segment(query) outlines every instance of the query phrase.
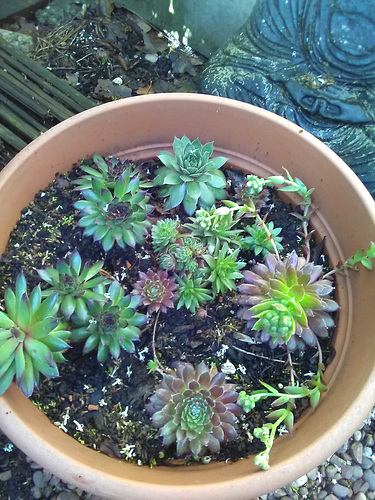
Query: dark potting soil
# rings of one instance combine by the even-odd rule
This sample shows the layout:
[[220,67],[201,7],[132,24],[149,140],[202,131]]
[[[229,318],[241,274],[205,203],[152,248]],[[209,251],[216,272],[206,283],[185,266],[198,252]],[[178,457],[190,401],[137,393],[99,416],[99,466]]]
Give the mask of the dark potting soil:
[[[65,355],[68,361],[59,365],[60,375],[57,379],[44,379],[32,397],[35,404],[45,412],[52,422],[84,444],[110,456],[149,465],[184,463],[192,457],[175,460],[175,446],[163,450],[162,441],[152,423],[145,406],[160,378],[159,373],[148,373],[147,362],[153,359],[152,336],[156,315],[154,314],[142,332],[134,354],[123,351],[117,361],[112,358],[101,364],[97,361],[95,352],[82,356],[82,346],[76,343]],[[40,282],[36,269],[53,266],[76,248],[84,261],[104,260],[104,270],[120,281],[128,294],[140,272],[157,265],[149,237],[142,247],[121,249],[116,246],[105,254],[100,244],[82,236],[82,230],[76,225],[79,217],[72,204],[80,198],[80,193],[73,190],[73,181],[83,173],[77,165],[71,172],[57,177],[48,188],[37,194],[34,201],[24,209],[17,225],[11,234],[6,252],[0,259],[0,285],[13,287],[18,273],[23,270],[30,290]],[[176,361],[188,361],[196,365],[200,361],[216,364],[219,370],[225,371],[229,382],[248,392],[260,388],[259,380],[275,385],[290,385],[290,375],[286,352],[279,349],[273,350],[263,344],[245,344],[236,340],[236,333],[243,330],[244,322],[235,317],[237,306],[233,300],[233,293],[218,297],[206,306],[207,316],[203,319],[184,309],[169,309],[167,314],[160,314],[156,328],[156,350],[163,365],[171,368]],[[259,440],[251,438],[252,430],[266,422],[269,401],[265,401],[249,414],[239,417],[238,440],[222,444],[220,452],[211,457],[216,460],[235,460],[259,452],[263,447]],[[284,254],[294,249],[300,253],[296,236],[299,221],[290,215],[291,207],[282,202],[272,190],[268,206],[261,211],[263,215],[274,205],[266,221],[274,221],[275,227],[282,227]],[[293,366],[301,382],[310,371],[316,372],[317,350],[309,347],[304,353],[293,353]],[[321,344],[325,363],[332,354],[329,340],[323,340]],[[150,217],[158,217],[163,212],[161,200],[156,200],[156,207]],[[252,262],[255,256],[252,252],[242,252],[241,257],[245,262]],[[147,175],[154,170],[155,165],[148,163],[141,166]],[[309,402],[302,400],[296,411],[297,418]],[[178,215],[183,222],[187,216],[175,210],[167,216]],[[251,219],[243,219],[243,224],[253,223]],[[233,194],[233,175],[229,194]],[[243,174],[236,171],[236,177]]]

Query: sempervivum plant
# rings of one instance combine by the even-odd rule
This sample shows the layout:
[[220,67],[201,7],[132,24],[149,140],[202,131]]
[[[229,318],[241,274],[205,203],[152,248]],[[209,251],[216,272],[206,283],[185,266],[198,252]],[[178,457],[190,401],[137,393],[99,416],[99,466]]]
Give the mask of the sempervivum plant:
[[[133,341],[138,339],[141,333],[139,327],[147,322],[148,317],[135,311],[140,302],[139,297],[133,297],[130,295],[124,296],[124,291],[119,282],[115,281],[110,286],[107,293],[109,297],[108,302],[89,301],[88,308],[90,316],[88,320],[83,321],[73,315],[72,317],[74,328],[71,335],[71,341],[85,342],[83,349],[84,354],[85,354],[97,348],[97,358],[99,362],[104,362],[107,358],[109,353],[116,359],[118,358],[122,349],[130,352],[134,352],[135,348]],[[105,285],[101,284],[96,289],[97,292],[103,295],[106,293]]]
[[[77,186],[76,190],[83,190],[92,189],[93,185],[92,183],[93,179],[101,181],[103,187],[110,189],[114,188],[117,180],[125,175],[129,175],[130,178],[141,177],[141,171],[135,164],[128,159],[121,160],[115,156],[110,156],[105,159],[97,154],[93,154],[93,162],[97,169],[83,163],[79,166],[87,175],[82,176],[73,183],[78,185]],[[152,183],[140,180],[140,188],[145,189],[151,187]]]
[[63,330],[56,315],[58,310],[57,298],[59,294],[55,293],[43,300],[39,284],[28,296],[26,282],[22,272],[16,279],[15,292],[9,288],[5,292],[5,305],[6,313],[0,311],[0,394],[3,394],[15,378],[16,383],[26,397],[30,397],[34,389],[38,386],[40,373],[48,377],[57,377],[59,374],[56,362],[66,361],[62,353],[69,347],[66,341],[70,335],[70,332]]
[[195,368],[189,363],[180,362],[171,374],[164,374],[162,380],[151,397],[147,408],[151,414],[153,425],[160,430],[160,434],[163,438],[163,445],[166,447],[176,442],[178,456],[189,452],[194,456],[202,455],[208,449],[212,452],[219,452],[221,443],[236,438],[236,417],[242,414],[243,410],[237,403],[238,395],[234,390],[234,385],[225,383],[225,375],[217,370],[216,366],[208,368],[203,361]]
[[139,273],[139,280],[134,285],[132,292],[133,295],[139,298],[140,303],[147,307],[147,312],[150,313],[160,310],[162,312],[166,312],[168,307],[169,308],[173,307],[173,301],[178,295],[174,292],[178,286],[174,277],[169,277],[167,271],[161,270],[154,271],[150,269],[146,273],[142,272]]
[[159,195],[167,198],[165,205],[165,210],[169,210],[182,204],[188,215],[192,215],[198,205],[203,208],[211,208],[215,201],[225,198],[225,190],[226,182],[224,174],[219,170],[227,159],[223,157],[210,158],[213,152],[213,143],[208,143],[203,146],[197,138],[192,142],[185,136],[180,139],[175,138],[173,144],[174,154],[166,151],[160,152],[158,157],[165,166],[158,169],[154,181],[155,185],[162,185]]
[[110,250],[116,242],[122,249],[127,245],[133,247],[144,242],[144,237],[151,224],[146,216],[152,207],[146,204],[149,199],[145,191],[139,191],[139,179],[135,177],[131,179],[129,173],[126,173],[117,180],[113,191],[102,187],[101,180],[92,179],[92,190],[85,190],[81,192],[86,200],[79,200],[73,205],[83,214],[77,225],[84,228],[84,236],[93,236],[94,241],[100,241],[105,251]]
[[328,328],[335,326],[331,313],[339,308],[336,302],[328,297],[333,291],[332,281],[322,278],[322,266],[306,263],[306,259],[293,252],[283,260],[278,260],[272,253],[266,256],[264,264],[256,264],[251,271],[243,271],[245,283],[238,286],[238,303],[243,306],[237,313],[239,317],[248,321],[247,325],[249,329],[261,331],[260,339],[274,347],[285,345],[291,350],[304,349],[305,345],[317,345],[317,337],[328,337]]
[[49,268],[37,270],[40,277],[50,285],[50,287],[42,291],[42,296],[48,296],[57,292],[58,296],[57,301],[60,307],[60,311],[65,319],[69,319],[74,312],[80,319],[84,320],[88,317],[87,300],[92,300],[107,301],[104,296],[93,291],[93,288],[97,286],[101,283],[107,284],[111,281],[98,274],[103,265],[104,261],[99,261],[90,266],[86,263],[82,270],[82,262],[81,257],[78,251],[74,250],[68,262],[60,261],[56,264],[56,268]]
[[163,250],[174,243],[178,237],[180,223],[178,219],[177,220],[168,218],[162,220],[158,220],[156,224],[152,228],[152,242],[154,250],[158,252]]

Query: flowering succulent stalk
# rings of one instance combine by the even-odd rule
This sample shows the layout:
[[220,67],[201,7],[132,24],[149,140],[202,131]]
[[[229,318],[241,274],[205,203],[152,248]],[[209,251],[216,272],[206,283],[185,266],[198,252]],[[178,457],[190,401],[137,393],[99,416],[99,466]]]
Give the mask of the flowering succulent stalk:
[[116,181],[113,194],[110,190],[102,187],[102,183],[96,179],[92,179],[93,189],[82,191],[85,200],[78,201],[74,205],[83,215],[77,224],[84,229],[83,236],[93,236],[94,241],[100,241],[105,251],[110,250],[116,242],[122,249],[127,245],[133,247],[144,242],[144,237],[151,224],[147,217],[148,212],[153,208],[147,204],[149,198],[144,191],[139,191],[139,179],[135,177],[131,179],[129,173],[125,172],[123,176]]
[[213,298],[209,292],[202,284],[202,279],[198,278],[194,279],[191,275],[186,275],[181,278],[177,277],[178,285],[177,293],[179,298],[177,309],[178,309],[184,306],[194,314],[197,308],[201,307],[205,303],[213,299]]
[[273,409],[266,417],[274,422],[265,424],[260,428],[255,428],[253,432],[254,437],[260,439],[266,446],[265,450],[256,455],[254,459],[254,464],[265,470],[270,468],[269,461],[269,454],[274,442],[276,436],[276,432],[280,425],[284,424],[288,432],[292,433],[294,422],[294,418],[295,400],[309,397],[312,409],[315,409],[320,399],[321,393],[327,391],[323,375],[324,365],[319,363],[316,375],[312,376],[311,380],[300,386],[293,385],[284,387],[282,392],[274,387],[261,381],[259,382],[264,386],[262,389],[253,391],[247,395],[244,390],[239,393],[238,404],[243,408],[246,413],[251,411],[259,400],[263,400],[269,398],[274,398],[272,405]]
[[338,309],[338,303],[327,297],[334,291],[330,280],[322,278],[322,266],[317,266],[312,263],[306,263],[306,259],[298,256],[293,252],[286,258],[280,261],[272,254],[267,255],[263,264],[256,264],[251,271],[247,270],[243,272],[245,282],[238,287],[239,295],[237,299],[239,304],[243,306],[237,313],[238,317],[247,320],[247,328],[260,331],[260,339],[264,342],[268,342],[272,348],[285,344],[289,350],[304,349],[306,344],[311,345],[317,345],[317,337],[328,337],[328,328],[334,326],[333,318],[330,313]]
[[93,154],[93,163],[97,168],[92,167],[83,163],[79,166],[87,175],[82,176],[73,183],[78,186],[75,190],[89,190],[93,189],[93,178],[101,182],[103,188],[113,190],[118,179],[126,177],[128,174],[131,179],[137,177],[140,179],[140,189],[146,189],[152,187],[153,183],[144,181],[140,178],[142,177],[139,167],[136,167],[134,163],[127,159],[122,160],[114,156],[110,156],[105,159],[97,154]]
[[147,307],[147,312],[150,314],[159,310],[165,313],[168,308],[173,308],[173,300],[177,298],[177,294],[174,292],[178,286],[174,277],[169,277],[167,272],[163,270],[154,271],[150,269],[146,273],[140,272],[139,275],[140,279],[134,285],[132,292],[134,296],[138,297],[140,303]]
[[180,224],[179,220],[167,218],[162,220],[158,220],[156,224],[152,228],[152,243],[155,251],[158,252],[162,251],[174,243],[178,237],[179,233],[179,228]]
[[229,254],[229,248],[227,243],[225,242],[216,256],[210,255],[204,255],[203,258],[208,265],[205,269],[207,280],[212,283],[212,289],[215,296],[221,293],[224,293],[231,290],[236,290],[235,280],[243,278],[243,274],[238,271],[245,266],[245,262],[237,261],[238,254],[240,250],[239,248]]
[[56,316],[58,310],[57,293],[52,294],[43,301],[40,286],[35,287],[28,296],[26,281],[22,272],[16,279],[15,292],[9,288],[5,292],[5,306],[6,312],[0,312],[0,394],[3,394],[15,378],[16,383],[26,397],[30,397],[34,389],[38,386],[40,374],[53,378],[59,375],[56,362],[66,361],[62,353],[70,346],[66,342],[71,333],[63,329]]
[[140,303],[140,297],[135,297],[130,295],[124,296],[124,291],[121,285],[117,281],[113,281],[109,288],[107,293],[104,284],[98,285],[95,291],[103,296],[106,292],[109,297],[108,302],[88,301],[89,319],[84,321],[73,315],[72,318],[74,328],[71,335],[71,341],[78,342],[84,341],[83,353],[86,354],[97,348],[97,358],[99,362],[104,362],[110,353],[116,360],[118,358],[122,349],[129,352],[134,352],[135,349],[133,341],[138,339],[141,333],[139,327],[147,322],[147,316],[137,313],[136,310]]
[[261,254],[265,256],[269,253],[273,253],[277,250],[283,250],[283,247],[280,243],[283,238],[279,236],[282,229],[280,228],[274,228],[274,223],[272,222],[260,224],[257,222],[252,226],[247,226],[245,230],[249,235],[241,239],[241,245],[244,250],[253,250],[255,255]]
[[82,262],[81,257],[78,251],[74,250],[69,260],[69,264],[60,260],[54,268],[41,269],[37,270],[40,277],[50,285],[50,287],[42,291],[42,296],[49,296],[57,292],[58,294],[57,302],[60,307],[60,310],[65,319],[69,319],[74,312],[80,319],[84,320],[88,318],[87,301],[92,300],[106,301],[105,297],[92,290],[101,283],[106,284],[111,281],[98,274],[103,265],[103,261],[99,261],[90,266],[86,263],[82,270]]
[[189,453],[196,457],[205,453],[207,448],[212,452],[218,452],[222,443],[236,438],[236,416],[242,415],[242,408],[236,404],[238,396],[233,385],[225,383],[225,375],[217,370],[216,366],[208,368],[203,361],[195,368],[189,363],[180,362],[171,374],[164,374],[162,380],[151,397],[147,408],[152,416],[152,422],[155,427],[160,429],[160,434],[163,438],[163,445],[166,447],[176,442],[178,456]]
[[208,209],[212,207],[216,200],[224,199],[226,182],[224,174],[219,170],[226,161],[223,157],[210,158],[213,152],[213,143],[208,143],[203,146],[197,138],[192,142],[185,136],[180,139],[176,138],[173,143],[174,154],[165,151],[160,152],[158,157],[165,166],[158,169],[154,181],[155,185],[162,185],[159,195],[167,198],[165,205],[165,210],[169,210],[183,203],[184,210],[189,215],[193,214],[197,206]]

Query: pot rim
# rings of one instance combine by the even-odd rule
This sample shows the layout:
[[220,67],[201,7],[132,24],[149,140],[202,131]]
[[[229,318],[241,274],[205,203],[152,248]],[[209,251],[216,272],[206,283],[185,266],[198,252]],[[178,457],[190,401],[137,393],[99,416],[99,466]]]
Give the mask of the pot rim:
[[[109,494],[108,498],[121,498],[121,493],[126,486],[129,498],[175,498],[177,494],[182,498],[226,498],[235,494],[237,498],[248,498],[249,488],[253,496],[265,493],[265,485],[272,485],[272,489],[282,486],[311,469],[332,453],[346,440],[365,418],[374,404],[375,386],[375,365],[370,375],[364,380],[354,397],[345,404],[353,403],[342,415],[337,415],[336,426],[331,421],[325,430],[321,426],[317,433],[322,432],[316,440],[295,453],[293,460],[284,458],[274,465],[267,471],[257,471],[251,465],[252,458],[232,464],[214,463],[205,466],[193,465],[184,472],[177,468],[162,467],[144,471],[149,479],[144,479],[136,465],[121,462],[88,450],[45,420],[35,424],[35,413],[30,404],[39,412],[30,401],[26,401],[28,415],[25,420],[24,397],[13,385],[0,400],[0,427],[15,443],[35,460],[48,467],[57,460],[62,466],[58,475],[67,481],[98,494]],[[338,169],[342,186],[350,185],[350,192],[356,205],[360,202],[372,235],[375,241],[375,203],[366,189],[356,176],[337,155],[310,134],[294,124],[268,111],[243,103],[225,98],[195,94],[157,94],[130,98],[101,105],[78,114],[57,125],[32,142],[9,163],[0,174],[0,191],[6,186],[20,182],[25,174],[25,164],[30,162],[34,165],[41,149],[52,155],[63,149],[61,143],[68,134],[67,130],[73,127],[77,133],[81,129],[89,128],[89,121],[94,120],[97,125],[109,126],[111,121],[107,114],[132,116],[138,129],[136,108],[146,106],[153,112],[166,113],[184,107],[185,114],[199,106],[206,111],[211,120],[216,115],[229,121],[239,113],[265,124],[276,123],[282,135],[296,141],[300,137],[306,150],[312,152],[319,147],[322,161],[334,165]],[[285,436],[278,439],[274,447],[276,451],[283,446],[292,446],[293,438],[304,430],[303,423],[311,417],[312,412],[307,412],[298,422],[293,437]],[[342,350],[342,358],[331,375],[331,383],[334,387],[336,380],[345,369],[344,361],[351,338],[346,335]],[[134,159],[145,153],[145,144],[133,145],[125,151],[114,140],[111,146],[119,154],[131,154]],[[0,202],[0,227],[5,227],[8,233],[14,224],[14,212],[9,219],[7,209]],[[155,131],[153,141],[146,147],[148,155],[170,146],[172,141],[159,140]],[[338,190],[336,186],[328,186],[323,181],[317,187],[319,202],[323,203],[327,191]],[[330,237],[337,256],[341,259],[346,256],[334,233]],[[351,300],[349,300],[346,319],[349,329],[356,320]],[[354,297],[356,291],[346,277],[341,280],[339,294],[349,284],[348,293]],[[247,155],[232,150],[231,156],[236,159],[237,164],[250,161]],[[49,167],[49,177],[62,168],[62,163],[56,158]],[[51,443],[43,441],[44,437],[58,439],[60,446],[58,454]],[[229,149],[218,141],[215,153],[225,154]],[[86,470],[81,469],[80,459],[75,457],[85,458],[90,464]],[[23,208],[30,199],[21,192],[14,198],[22,198]],[[100,155],[106,148],[98,139],[97,146]],[[260,155],[252,163],[262,165],[264,158]],[[335,220],[322,221],[329,229]],[[325,397],[321,404],[325,408],[330,397]],[[35,445],[40,439],[43,444],[38,451]],[[29,444],[25,443],[29,434],[34,440]],[[108,487],[109,482],[114,484],[113,492]],[[16,425],[9,418],[11,413],[15,419]],[[38,430],[42,430],[42,437],[37,437]],[[38,183],[38,179],[30,179],[31,183]],[[228,467],[232,478],[228,482]],[[208,479],[203,479],[204,472],[208,474]],[[225,137],[225,126],[221,136]],[[172,122],[176,115],[168,119]],[[124,475],[124,467],[129,469]],[[242,486],[246,493],[242,496]],[[373,282],[373,277],[366,275]]]

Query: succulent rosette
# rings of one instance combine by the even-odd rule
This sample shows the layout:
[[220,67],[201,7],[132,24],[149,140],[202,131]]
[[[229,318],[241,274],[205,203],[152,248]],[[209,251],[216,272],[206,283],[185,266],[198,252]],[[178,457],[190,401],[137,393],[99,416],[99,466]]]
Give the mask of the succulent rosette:
[[60,313],[68,320],[71,316],[74,313],[83,320],[88,317],[87,300],[92,300],[107,301],[104,296],[93,291],[93,289],[101,283],[107,284],[111,281],[98,274],[102,268],[104,261],[99,261],[90,266],[86,263],[83,267],[81,257],[78,251],[75,249],[69,259],[68,263],[64,261],[58,261],[55,268],[38,269],[37,271],[41,279],[47,282],[50,286],[41,292],[43,297],[48,296],[57,292],[58,294],[57,302],[60,307]]
[[69,331],[63,329],[62,325],[57,317],[57,312],[59,308],[57,301],[58,293],[53,293],[43,300],[40,285],[36,286],[28,295],[26,281],[22,273],[17,277],[15,291],[9,288],[5,292],[5,312],[0,312],[0,394],[3,394],[15,378],[17,385],[26,397],[30,397],[34,389],[39,384],[40,373],[51,378],[57,377],[59,373],[56,362],[66,361],[62,353],[70,347],[66,342],[70,335]]
[[93,163],[97,168],[81,163],[80,168],[87,174],[72,182],[78,186],[75,190],[87,190],[93,188],[93,179],[101,181],[103,188],[114,189],[116,183],[119,178],[129,176],[130,178],[139,177],[140,179],[140,189],[144,189],[152,187],[153,183],[141,180],[142,174],[140,168],[135,165],[132,161],[126,158],[122,160],[115,156],[111,156],[104,158],[97,154],[93,154]]
[[132,292],[133,295],[139,297],[140,303],[147,307],[147,312],[152,313],[159,310],[165,313],[168,308],[173,308],[173,300],[177,298],[177,294],[173,291],[177,290],[178,285],[175,280],[175,277],[170,277],[166,270],[159,270],[155,272],[150,269],[146,273],[142,272],[139,273],[139,280],[134,285]]
[[303,349],[308,345],[316,345],[317,341],[316,337],[324,338],[328,336],[328,329],[334,326],[334,321],[331,313],[337,310],[339,306],[333,299],[329,298],[334,289],[330,280],[322,278],[323,273],[322,266],[306,263],[306,258],[300,257],[293,251],[289,256],[282,260],[278,260],[273,254],[267,254],[264,263],[256,264],[251,271],[247,270],[243,271],[244,281],[238,288],[237,302],[242,306],[236,316],[247,321],[247,329],[260,331],[260,340],[268,344],[273,348],[285,344],[289,350]]
[[238,393],[234,391],[234,385],[225,383],[225,375],[217,370],[216,366],[208,368],[203,361],[195,368],[189,363],[180,362],[171,374],[164,374],[161,382],[150,399],[147,409],[151,413],[153,425],[159,429],[165,448],[175,442],[177,447],[177,456],[190,453],[194,456],[202,455],[208,449],[213,453],[219,451],[221,443],[237,438],[236,423],[236,417],[243,413],[241,406],[237,405]]
[[134,248],[136,244],[142,244],[151,224],[147,217],[152,207],[146,203],[149,199],[145,191],[139,191],[139,179],[135,177],[131,179],[129,173],[125,172],[116,182],[113,193],[108,189],[102,187],[102,181],[92,178],[92,190],[82,190],[85,200],[79,200],[73,206],[80,211],[82,215],[77,225],[84,228],[83,236],[93,236],[94,241],[100,241],[105,251],[110,250],[116,242],[122,249],[128,245]]
[[165,210],[169,210],[183,203],[184,210],[189,215],[193,214],[197,206],[208,209],[218,200],[225,198],[226,179],[223,173],[219,170],[227,159],[223,157],[210,158],[213,152],[213,142],[202,145],[198,139],[191,141],[185,136],[180,139],[176,138],[173,143],[173,149],[175,154],[165,151],[160,152],[159,157],[164,166],[157,170],[154,184],[162,186],[159,193],[161,197],[166,197]]
[[104,362],[110,353],[116,360],[119,356],[122,349],[129,352],[134,352],[135,348],[133,341],[137,340],[140,336],[141,332],[139,327],[148,322],[148,317],[135,311],[139,305],[140,301],[139,297],[134,297],[130,295],[125,296],[123,288],[118,281],[113,281],[109,287],[107,293],[105,287],[102,283],[96,287],[95,291],[100,294],[109,296],[107,302],[100,302],[92,300],[88,301],[88,306],[89,316],[85,321],[74,315],[72,315],[73,328],[71,336],[71,341],[84,342],[83,353],[86,354],[97,348],[97,358],[99,362]]

